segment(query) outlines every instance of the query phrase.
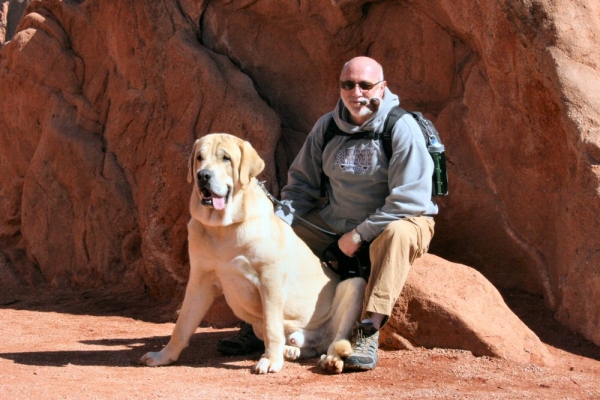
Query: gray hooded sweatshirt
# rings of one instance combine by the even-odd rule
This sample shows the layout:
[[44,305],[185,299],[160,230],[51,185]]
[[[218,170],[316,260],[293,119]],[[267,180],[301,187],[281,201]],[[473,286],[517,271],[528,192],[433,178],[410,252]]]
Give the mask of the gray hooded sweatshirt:
[[394,126],[392,136],[392,157],[388,160],[380,140],[365,139],[351,140],[346,136],[336,135],[323,150],[324,136],[329,121],[333,117],[339,128],[343,131],[351,134],[364,131],[382,132],[388,112],[400,103],[398,97],[386,88],[379,109],[361,126],[354,126],[350,121],[349,112],[340,98],[334,111],[326,114],[317,121],[288,172],[288,183],[282,190],[282,203],[286,206],[277,208],[276,214],[290,224],[294,222],[294,214],[302,216],[318,205],[320,199],[322,172],[330,179],[327,186],[328,203],[320,212],[321,217],[340,235],[356,228],[363,239],[370,242],[378,236],[390,222],[409,216],[432,216],[437,214],[438,209],[431,199],[432,186],[433,162],[428,152],[424,138],[417,123],[411,115],[404,115]]

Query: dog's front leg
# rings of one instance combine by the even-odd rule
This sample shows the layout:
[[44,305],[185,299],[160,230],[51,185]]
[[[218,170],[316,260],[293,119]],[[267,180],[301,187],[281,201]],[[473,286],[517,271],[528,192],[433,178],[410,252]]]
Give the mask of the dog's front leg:
[[264,374],[270,372],[278,372],[282,369],[284,362],[284,346],[285,342],[283,312],[285,298],[281,278],[281,271],[275,271],[275,273],[261,275],[261,289],[260,291],[264,314],[263,319],[263,336],[265,343],[265,352],[259,361],[253,368],[253,372],[259,374]]
[[186,291],[182,307],[169,343],[159,352],[148,352],[140,359],[140,363],[150,366],[157,366],[171,364],[177,360],[182,350],[187,347],[192,336],[207,312],[217,293],[217,289],[214,284],[211,276],[196,272],[192,269]]

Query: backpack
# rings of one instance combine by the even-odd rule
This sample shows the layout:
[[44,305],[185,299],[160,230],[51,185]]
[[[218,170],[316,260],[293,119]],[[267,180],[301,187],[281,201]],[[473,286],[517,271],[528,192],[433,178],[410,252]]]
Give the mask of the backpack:
[[[383,132],[379,133],[371,132],[359,132],[352,134],[347,133],[343,131],[338,127],[332,117],[324,134],[323,151],[331,139],[337,135],[346,136],[351,140],[367,139],[383,141],[383,149],[389,161],[393,153],[392,144],[392,130],[397,121],[406,114],[410,114],[417,122],[425,139],[428,150],[434,162],[434,170],[432,178],[432,196],[444,196],[448,194],[448,184],[445,155],[445,149],[440,139],[438,131],[430,120],[426,118],[419,112],[415,112],[407,111],[399,107],[395,107],[389,112],[384,125]],[[321,195],[325,196],[328,177],[322,172],[321,187]]]

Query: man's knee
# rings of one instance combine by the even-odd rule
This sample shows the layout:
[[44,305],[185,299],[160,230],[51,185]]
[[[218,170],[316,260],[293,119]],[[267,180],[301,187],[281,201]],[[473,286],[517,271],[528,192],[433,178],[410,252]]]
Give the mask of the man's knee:
[[433,235],[433,230],[434,224],[433,219],[426,217],[407,217],[390,223],[375,241],[377,242],[377,247],[382,249],[394,247],[407,249],[408,248],[416,248],[417,253],[422,254],[428,250],[429,244]]
[[376,240],[380,240],[389,244],[393,243],[398,244],[410,244],[412,236],[416,235],[415,234],[415,225],[406,219],[402,219],[389,223]]

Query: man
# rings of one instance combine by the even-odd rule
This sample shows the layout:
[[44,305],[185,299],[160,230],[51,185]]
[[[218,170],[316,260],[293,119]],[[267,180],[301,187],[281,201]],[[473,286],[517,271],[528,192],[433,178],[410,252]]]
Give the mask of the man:
[[[349,136],[337,135],[323,148],[325,131],[332,118],[341,131],[351,134],[368,131],[382,133],[388,112],[399,104],[399,98],[389,90],[380,64],[368,57],[356,57],[345,64],[340,75],[340,99],[334,111],[322,116],[314,126],[288,172],[288,183],[282,190],[282,206],[278,207],[276,214],[292,225],[296,232],[319,257],[332,240],[330,236],[311,227],[295,217],[299,216],[315,225],[341,235],[337,245],[346,256],[353,256],[365,241],[370,243],[371,274],[367,286],[361,319],[353,335],[353,354],[344,361],[344,370],[368,370],[376,368],[379,332],[387,321],[405,283],[410,267],[415,259],[426,252],[434,231],[433,215],[437,214],[437,206],[431,201],[433,164],[418,124],[409,113],[397,121],[392,130],[392,157],[388,160],[380,140],[364,139],[351,140]],[[322,173],[328,176],[326,187],[328,202],[324,208],[318,207],[321,197]],[[251,331],[246,326],[244,340],[250,347],[261,345],[248,335]],[[227,354],[228,340],[219,342],[219,349]]]

